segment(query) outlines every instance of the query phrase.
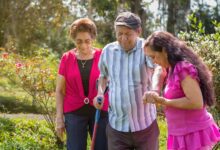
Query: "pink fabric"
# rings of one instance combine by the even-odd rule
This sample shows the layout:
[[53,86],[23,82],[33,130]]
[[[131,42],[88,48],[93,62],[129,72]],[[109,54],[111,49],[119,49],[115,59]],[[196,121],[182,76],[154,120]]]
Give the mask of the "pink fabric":
[[211,125],[211,126],[204,130],[198,130],[200,131],[190,133],[186,135],[182,135],[178,136],[168,135],[168,140],[167,144],[168,150],[170,149],[171,150],[211,150],[213,146],[214,146],[216,141],[219,141],[220,136],[215,136],[220,134],[217,126],[213,125]]
[[[198,148],[202,149],[202,147],[208,146],[213,143],[215,143],[220,140],[220,134],[219,130],[212,117],[210,113],[208,113],[205,106],[201,109],[196,109],[192,110],[180,109],[172,107],[165,107],[165,113],[166,117],[168,126],[168,149],[177,150],[194,150],[194,148]],[[191,63],[184,61],[180,61],[182,62],[177,63],[173,71],[173,74],[168,77],[166,86],[164,92],[164,97],[172,100],[177,98],[186,97],[181,86],[181,81],[188,75],[199,82],[198,74],[196,69]],[[190,144],[193,147],[189,147]]]
[[[59,74],[63,76],[64,76],[66,83],[66,88],[64,100],[64,113],[73,111],[85,105],[84,101],[83,100],[87,97],[84,95],[84,91],[81,78],[79,69],[77,61],[75,54],[76,49],[73,49],[63,54],[60,64],[59,69]],[[88,97],[90,101],[89,105],[93,105],[93,99],[97,94],[96,85],[96,81],[98,78],[100,73],[98,67],[99,58],[101,53],[101,51],[97,49],[94,55],[93,62],[90,75],[89,84],[89,92]],[[103,110],[107,111],[108,107],[108,96],[109,95],[105,94],[105,99],[104,104],[102,110]]]

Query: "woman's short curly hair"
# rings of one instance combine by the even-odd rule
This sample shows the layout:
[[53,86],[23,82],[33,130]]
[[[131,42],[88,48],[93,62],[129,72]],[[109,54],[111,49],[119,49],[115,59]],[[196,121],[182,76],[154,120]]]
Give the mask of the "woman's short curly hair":
[[94,39],[95,39],[97,34],[97,30],[96,26],[94,22],[88,18],[81,18],[76,20],[71,24],[70,31],[70,36],[73,40],[75,39],[78,32],[86,32],[90,33],[90,34],[93,40]]

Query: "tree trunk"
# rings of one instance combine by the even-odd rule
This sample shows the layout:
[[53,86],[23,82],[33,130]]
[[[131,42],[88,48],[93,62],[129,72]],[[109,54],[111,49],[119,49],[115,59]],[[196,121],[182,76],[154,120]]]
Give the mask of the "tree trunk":
[[88,18],[92,19],[92,0],[88,0]]
[[0,28],[1,32],[0,33],[0,47],[5,47],[5,44],[7,40],[7,36],[8,32],[7,31],[9,30],[6,31],[8,23],[9,9],[10,11],[9,6],[9,4],[10,2],[6,0],[1,0],[0,3]]
[[176,23],[176,19],[175,15],[176,11],[175,6],[175,1],[173,0],[169,0],[167,1],[168,7],[168,14],[167,27],[167,31],[173,33],[174,33],[174,27]]
[[142,28],[142,33],[143,37],[147,37],[146,22],[147,18],[147,14],[144,9],[143,9],[141,5],[142,1],[143,0],[132,0],[131,3],[131,12],[135,13],[135,14],[139,15],[140,19],[141,19],[142,25],[141,24]]
[[189,9],[190,11],[190,0],[167,0],[168,10],[167,30],[167,31],[175,34],[176,34],[180,31],[185,31],[187,30],[186,26],[187,27],[186,17],[188,14]]

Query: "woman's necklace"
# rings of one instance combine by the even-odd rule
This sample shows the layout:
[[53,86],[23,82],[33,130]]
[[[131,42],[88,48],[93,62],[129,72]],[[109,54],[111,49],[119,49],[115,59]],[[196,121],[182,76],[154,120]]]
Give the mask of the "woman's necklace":
[[86,64],[89,59],[84,60],[82,60],[82,58],[85,59],[85,56],[86,56],[86,58],[89,58],[90,58],[90,56],[88,57],[89,54],[90,55],[93,55],[93,51],[94,52],[92,48],[91,50],[91,54],[89,53],[88,52],[87,57],[86,55],[83,54],[84,56],[83,58],[81,53],[81,56],[78,50],[78,53],[76,50],[77,56],[78,54],[78,59],[79,59],[83,69],[85,68]]
[[80,60],[81,64],[82,64],[82,68],[86,68],[85,67],[87,60],[82,61],[84,60]]

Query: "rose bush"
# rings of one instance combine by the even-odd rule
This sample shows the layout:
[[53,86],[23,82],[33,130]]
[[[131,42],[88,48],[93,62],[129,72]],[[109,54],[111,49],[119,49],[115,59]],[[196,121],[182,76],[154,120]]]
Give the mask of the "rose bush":
[[[54,124],[55,116],[55,83],[58,65],[58,57],[50,51],[46,49],[40,49],[31,57],[26,57],[3,49],[1,52],[0,63],[1,70],[0,75],[5,76],[11,81],[15,84],[20,87],[26,92],[33,98],[33,105],[40,109],[40,111],[43,115],[47,123],[49,128],[53,131],[54,135],[56,135],[55,130],[55,122]],[[62,142],[57,138],[58,143],[62,144]]]

